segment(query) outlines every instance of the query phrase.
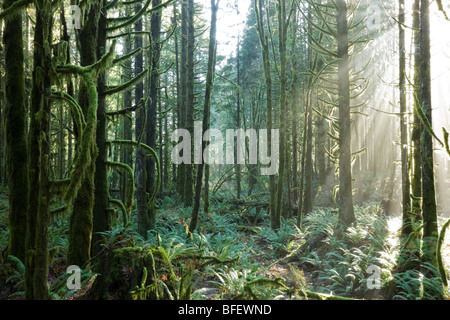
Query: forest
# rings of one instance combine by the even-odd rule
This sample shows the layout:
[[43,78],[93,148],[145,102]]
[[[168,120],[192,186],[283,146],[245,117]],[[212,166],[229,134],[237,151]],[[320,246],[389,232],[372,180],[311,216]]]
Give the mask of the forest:
[[448,273],[450,263],[450,155],[450,90],[450,1],[439,0],[1,0],[0,21],[0,300],[161,300],[165,301],[386,300],[449,300]]

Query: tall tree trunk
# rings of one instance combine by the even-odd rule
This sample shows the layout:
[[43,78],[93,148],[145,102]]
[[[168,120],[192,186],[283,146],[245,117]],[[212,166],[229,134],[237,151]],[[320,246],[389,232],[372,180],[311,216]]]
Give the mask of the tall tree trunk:
[[306,161],[307,141],[307,135],[308,125],[306,120],[307,118],[308,109],[305,105],[304,115],[304,119],[305,119],[304,123],[303,132],[302,147],[301,162],[300,167],[301,165],[300,183],[299,192],[300,196],[299,200],[297,220],[297,227],[301,228],[303,218],[305,210],[304,207],[304,200],[305,178],[305,171],[306,173],[305,166]]
[[[174,34],[175,64],[176,91],[177,102],[176,109],[172,109],[172,114],[173,118],[172,125],[172,132],[176,130],[180,125],[180,119],[181,107],[182,103],[180,91],[181,90],[180,71],[179,45],[179,40],[178,35],[180,34],[176,31],[179,29],[178,26],[177,2],[173,2],[173,26],[177,28]],[[182,194],[180,186],[178,182],[178,170],[176,164],[172,162],[172,181],[175,188],[180,195]]]
[[50,218],[50,123],[51,105],[50,101],[51,89],[51,74],[52,12],[51,1],[45,0],[40,0],[36,3],[36,19],[34,41],[34,55],[33,82],[31,97],[30,148],[30,197],[28,213],[26,257],[25,266],[25,281],[26,299],[45,300],[49,299],[48,282],[48,241],[49,237],[48,230]]
[[347,5],[345,0],[336,0],[337,10],[337,22],[338,44],[338,64],[339,86],[338,91],[339,97],[339,215],[342,223],[346,228],[356,221],[354,213],[352,187],[351,156],[351,129],[350,106],[350,98],[349,59],[349,53],[347,11]]
[[283,203],[284,186],[285,180],[286,156],[286,116],[287,108],[286,104],[287,100],[286,98],[287,80],[287,59],[286,54],[287,32],[289,23],[289,19],[286,13],[286,1],[282,0],[278,0],[278,7],[279,37],[278,39],[279,43],[280,65],[280,138],[279,161],[279,173],[277,191],[277,197],[275,219],[275,229],[278,229],[281,225],[281,214]]
[[[145,163],[146,159],[144,152],[139,147],[136,153],[135,178],[136,190],[136,195],[138,222],[138,232],[142,237],[147,238],[147,232],[150,228],[150,223],[147,210],[146,179],[147,175]],[[145,134],[145,128],[146,120],[148,121],[145,108],[141,108],[136,112],[135,127],[135,135],[137,141],[142,142]],[[143,72],[143,55],[142,51],[136,55],[134,67],[135,76]],[[138,104],[144,96],[143,82],[139,82],[136,86],[135,91],[135,104]],[[135,41],[135,48],[143,48],[143,40],[141,35],[136,34]],[[143,31],[143,23],[141,18],[135,23],[135,31],[138,33]],[[142,7],[142,4],[135,4],[135,11],[136,13],[140,11]]]
[[398,17],[399,35],[399,78],[400,100],[400,121],[401,143],[401,161],[402,183],[402,199],[403,207],[402,219],[403,221],[402,234],[407,237],[412,231],[412,223],[410,215],[411,208],[410,193],[409,164],[408,139],[408,124],[406,100],[406,63],[405,32],[404,28],[405,18],[405,0],[399,0],[399,13]]
[[[187,49],[188,27],[188,15],[187,0],[181,0],[181,46],[179,62],[179,73],[178,94],[177,92],[178,101],[179,117],[178,122],[179,128],[186,129],[186,103],[187,95],[186,88],[187,66]],[[178,192],[184,200],[185,190],[185,180],[186,164],[180,164],[178,167],[178,172],[177,176],[178,180]],[[178,53],[178,42],[175,49]]]
[[[434,172],[433,145],[432,136],[425,129],[422,136],[422,204],[424,228],[423,237],[423,260],[436,266],[436,248],[438,233]],[[430,4],[429,0],[421,0],[421,6],[420,10],[421,14],[420,43],[420,66],[421,80],[420,84],[421,92],[421,104],[425,116],[431,127],[432,124],[431,85],[430,62],[431,58],[430,51],[430,27],[429,8]]]
[[307,128],[306,133],[306,137],[305,170],[305,174],[304,207],[304,214],[312,213],[313,207],[313,203],[312,205],[313,198],[312,194],[313,172],[312,149],[313,145],[312,141],[313,137],[313,131],[312,127],[313,123],[312,114],[312,97],[311,88],[308,89],[309,92],[306,98],[306,120],[305,118]]
[[[187,24],[188,28],[187,49],[186,85],[186,130],[192,134],[194,130],[194,107],[195,101],[194,68],[195,35],[194,20],[194,0],[188,0],[187,16],[188,20]],[[194,167],[191,160],[191,162],[185,165],[185,169],[184,206],[189,207],[193,206],[194,190]],[[195,148],[191,148],[192,152]],[[192,159],[192,154],[189,158]]]
[[[271,142],[273,122],[272,115],[272,94],[273,90],[272,86],[271,67],[269,48],[268,37],[265,33],[264,27],[263,4],[262,0],[254,0],[254,6],[257,19],[257,29],[260,41],[265,79],[266,91],[266,123],[268,135],[268,152],[272,153],[272,147]],[[269,211],[272,229],[277,229],[278,227],[276,216],[276,191],[275,176],[271,175],[269,178],[269,190],[270,196]]]
[[[83,266],[90,258],[93,227],[93,210],[95,198],[95,184],[94,179],[95,175],[96,157],[94,156],[88,167],[87,172],[82,182],[82,186],[79,190],[73,205],[73,209],[70,221],[69,238],[69,246],[67,256],[67,264],[74,265]],[[78,38],[80,49],[80,60],[81,66],[87,66],[93,64],[97,59],[97,51],[98,24],[100,12],[99,4],[92,4],[84,19]],[[82,109],[84,116],[87,117],[90,103],[87,85],[82,82],[80,86],[79,99],[79,103]],[[79,139],[81,132],[75,131]],[[77,153],[82,146],[77,145]]]
[[[27,132],[26,128],[27,122],[27,115],[25,103],[24,60],[22,33],[22,12],[20,11],[5,21],[5,27],[3,35],[3,41],[5,48],[5,89],[6,107],[4,116],[6,156],[6,165],[7,169],[9,193],[9,235],[8,254],[16,257],[25,262],[25,241],[27,221],[28,198],[29,190],[28,165]],[[3,8],[7,8],[11,5],[18,1],[12,0],[8,0],[3,3]]]
[[[241,129],[241,92],[240,94],[241,89],[240,85],[241,81],[240,76],[240,68],[241,70],[240,61],[240,35],[238,30],[237,49],[236,57],[237,63],[237,98],[236,96],[237,101],[236,120],[236,128]],[[236,194],[238,200],[241,196],[241,175],[242,165],[237,162],[235,166],[236,182]],[[236,158],[238,153],[236,148],[235,150]],[[245,140],[244,142],[244,146],[240,146],[245,148]],[[237,9],[238,13],[240,11]],[[238,146],[234,147],[237,148]]]
[[[166,165],[165,167],[164,149],[165,151],[164,146],[163,138],[164,140],[163,129],[163,120],[162,113],[163,115],[162,106],[162,100],[161,93],[160,91],[159,96],[160,96],[158,100],[158,114],[160,115],[158,119],[158,137],[159,153],[159,157],[161,176],[161,184],[159,190],[160,195],[164,190],[166,186],[165,185],[165,179],[166,179],[164,167],[165,169]],[[167,115],[165,115],[163,119],[167,119]],[[159,88],[161,85],[161,81],[159,81]]]
[[[169,188],[169,182],[170,178],[169,173],[169,165],[170,167],[169,158],[169,132],[168,128],[169,116],[168,114],[164,119],[164,123],[162,129],[161,128],[162,141],[161,145],[162,143],[164,145],[163,158],[163,164],[164,162],[163,171],[163,177],[162,182],[165,188]],[[167,108],[168,105],[170,105],[167,89],[169,84],[168,76],[166,75],[165,79],[166,93],[165,107]]]
[[[297,218],[300,210],[298,206],[299,202],[298,169],[298,114],[298,106],[297,104],[299,95],[298,92],[298,87],[299,85],[297,68],[298,62],[296,52],[296,32],[297,24],[295,24],[293,34],[291,55],[292,57],[292,70],[293,78],[291,86],[291,103],[292,125],[292,154],[293,152],[292,165],[293,198],[292,200],[297,209],[294,209],[293,215]],[[300,226],[300,223],[297,225]]]
[[[421,221],[421,199],[422,191],[421,187],[422,171],[421,139],[422,126],[420,119],[416,111],[414,113],[412,134],[413,150],[413,161],[411,186],[413,198],[412,203],[412,209],[413,215],[416,221]],[[413,41],[414,49],[414,86],[413,90],[414,94],[414,109],[417,110],[420,106],[421,97],[420,94],[420,83],[421,79],[420,72],[420,32],[419,34],[420,26],[420,0],[414,0],[413,9],[413,29],[414,43]]]
[[[210,111],[212,92],[214,81],[216,58],[217,40],[216,42],[217,24],[217,15],[219,0],[211,0],[211,22],[210,35],[208,59],[208,66],[206,82],[205,98],[203,110],[203,116],[202,137],[209,128]],[[197,229],[199,210],[200,212],[200,202],[202,187],[202,183],[205,161],[202,161],[202,163],[198,165],[196,185],[195,188],[195,194],[194,203],[189,231],[192,232]],[[201,148],[202,154],[206,147],[206,142],[203,138]]]
[[[127,116],[122,117],[123,121],[123,130],[122,139],[131,141],[133,140],[132,125],[132,118]],[[121,152],[121,162],[127,165],[132,168],[133,166],[132,153],[130,148],[124,148]],[[121,179],[121,199],[125,204],[126,197],[131,191],[128,184],[126,175],[122,174]],[[124,76],[126,80],[130,80],[132,77],[132,62],[131,58],[124,61]],[[132,90],[126,90],[123,94],[123,104],[125,108],[132,106]],[[132,51],[131,34],[125,36],[124,43],[124,54],[128,54]],[[129,6],[126,7],[125,15],[129,17],[130,10]],[[129,33],[131,32],[131,28],[129,26],[127,29]]]
[[[305,172],[304,207],[304,214],[312,213],[313,205],[312,187],[313,173],[313,163],[312,158],[313,150],[312,152],[313,144],[312,142],[313,138],[313,121],[312,98],[312,90],[313,92],[312,83],[313,83],[312,79],[313,75],[310,75],[308,79],[308,85],[305,104],[306,112],[306,116],[305,121],[307,130],[306,131],[306,139],[305,168]],[[313,72],[313,61],[312,40],[308,38],[308,63],[310,72]],[[308,22],[308,29],[311,37],[313,33],[312,24]],[[311,9],[308,12],[308,19],[311,20],[312,16]]]
[[[97,126],[96,143],[98,150],[98,155],[96,159],[95,168],[94,186],[95,190],[94,196],[93,219],[92,254],[94,256],[102,250],[101,243],[101,233],[110,230],[109,197],[107,163],[108,150],[106,145],[107,137],[106,101],[105,93],[106,79],[106,72],[103,70],[99,75],[97,82],[98,99],[97,120]],[[100,10],[100,14],[98,22],[97,54],[97,58],[102,57],[106,52],[106,43],[107,11],[105,7],[106,3],[104,0],[98,1]]]
[[[156,151],[157,148],[156,140],[157,116],[157,109],[159,102],[159,82],[160,76],[159,72],[161,43],[160,45],[161,19],[161,11],[157,10],[157,11],[152,12],[150,25],[151,41],[151,47],[149,50],[149,59],[151,66],[149,89],[150,97],[147,108],[146,144]],[[146,170],[147,174],[146,187],[146,192],[149,194],[153,194],[155,186],[156,176],[156,160],[152,158],[146,160]],[[154,202],[148,209],[148,214],[149,228],[153,230],[156,220],[156,210]],[[161,0],[152,0],[152,7],[157,7],[161,2]]]

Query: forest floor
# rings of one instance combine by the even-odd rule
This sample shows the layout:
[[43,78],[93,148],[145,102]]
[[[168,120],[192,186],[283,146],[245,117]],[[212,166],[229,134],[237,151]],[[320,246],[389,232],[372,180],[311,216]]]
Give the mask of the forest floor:
[[[177,275],[176,292],[170,292],[170,297],[174,298],[181,292],[187,277],[191,285],[189,298],[197,300],[268,299],[323,299],[339,297],[362,299],[386,299],[386,289],[393,284],[396,290],[391,299],[415,299],[421,295],[421,289],[410,284],[423,276],[418,272],[409,272],[394,276],[399,248],[399,234],[401,222],[399,217],[385,215],[378,204],[368,203],[355,209],[358,224],[343,233],[337,232],[338,215],[332,208],[318,208],[306,217],[301,228],[296,227],[296,218],[283,218],[281,227],[277,232],[271,229],[269,220],[264,210],[239,206],[225,202],[211,203],[210,214],[200,216],[198,231],[189,236],[186,232],[191,212],[190,208],[183,208],[175,198],[167,197],[161,201],[157,225],[145,240],[132,231],[128,231],[136,246],[144,247],[155,246],[163,248]],[[54,299],[79,299],[88,291],[96,277],[89,271],[83,272],[83,289],[77,292],[66,289],[65,254],[68,243],[68,217],[59,217],[52,223],[49,249],[53,248],[49,277],[50,289]],[[0,192],[0,248],[3,258],[0,262],[0,299],[23,299],[23,264],[15,259],[5,257],[8,236],[7,223],[7,197]],[[450,267],[450,235],[447,235],[443,250],[443,255],[446,267]],[[110,232],[112,237],[123,232],[119,214],[116,228]],[[438,279],[430,279],[430,285],[439,292]],[[165,274],[159,274],[162,283],[168,278]],[[185,276],[189,269],[189,277]]]

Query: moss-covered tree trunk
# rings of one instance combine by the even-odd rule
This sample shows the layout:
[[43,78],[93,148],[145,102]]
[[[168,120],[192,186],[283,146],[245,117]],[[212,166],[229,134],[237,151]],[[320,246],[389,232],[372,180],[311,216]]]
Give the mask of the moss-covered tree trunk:
[[[93,257],[102,249],[101,244],[101,237],[100,233],[110,230],[109,197],[107,163],[107,159],[108,153],[106,145],[107,137],[106,100],[105,92],[106,80],[106,72],[103,70],[99,75],[97,82],[98,99],[96,145],[98,149],[98,154],[95,165],[94,189],[93,224],[92,247],[91,252]],[[107,10],[105,7],[106,1],[98,1],[100,13],[98,23],[97,54],[98,59],[106,54],[106,43],[107,33],[106,35]]]
[[317,166],[319,183],[320,186],[324,186],[326,182],[327,175],[326,160],[325,148],[327,140],[327,123],[326,119],[321,116],[319,116],[315,122],[316,124],[316,134],[317,132],[316,141],[316,145],[315,150]]
[[294,205],[293,213],[296,218],[299,212],[298,203],[299,203],[298,176],[298,166],[299,162],[298,160],[299,156],[298,149],[298,104],[299,92],[298,88],[299,84],[299,79],[297,71],[298,61],[295,45],[296,45],[297,34],[296,29],[298,26],[296,19],[294,18],[291,54],[292,60],[292,69],[293,79],[291,85],[291,113],[292,117],[291,121],[292,129],[292,154],[293,152],[292,161],[292,177],[293,197],[292,201]]
[[[411,186],[411,191],[413,196],[412,203],[412,213],[417,222],[421,220],[421,199],[422,191],[421,187],[422,169],[421,140],[421,135],[422,127],[420,119],[416,111],[414,113],[412,133],[411,137],[413,144],[413,153],[412,158],[413,160]],[[417,110],[420,106],[421,97],[420,96],[420,49],[420,0],[414,0],[413,7],[413,33],[414,39],[413,43],[414,47],[414,86],[413,90],[414,94],[414,109]]]
[[[312,96],[313,87],[312,86],[313,81],[312,80],[313,75],[309,75],[308,84],[305,104],[306,112],[305,124],[306,128],[305,163],[305,173],[304,200],[303,198],[304,203],[303,214],[307,214],[312,212],[313,200],[312,184],[313,182],[313,134],[313,119]],[[311,72],[313,72],[313,59],[312,40],[308,38],[308,64]],[[313,36],[312,24],[308,22],[309,37]],[[308,19],[311,20],[312,16],[311,10],[308,11]]]
[[[419,192],[417,197],[420,198],[421,182],[421,170],[420,145],[420,120],[415,116],[418,123],[413,123],[413,152],[412,156],[415,163],[412,170],[413,178],[410,183],[410,158],[408,152],[407,130],[406,99],[405,49],[405,33],[404,29],[405,15],[404,0],[399,0],[399,29],[400,77],[400,109],[401,121],[400,125],[401,141],[402,182],[403,209],[402,218],[402,228],[401,237],[402,249],[399,255],[396,270],[400,273],[409,270],[415,270],[420,271],[420,242],[416,240],[420,238],[420,232],[416,232],[417,226],[417,216],[421,214],[420,209],[420,202],[418,208],[411,205],[410,189],[412,184],[412,194]],[[419,50],[418,35],[419,29],[414,33],[414,45],[417,46],[414,58],[418,64]],[[420,28],[418,17],[419,12],[415,6],[420,2],[416,1],[414,2],[413,24]],[[415,286],[415,290],[420,290],[420,281],[411,281],[411,286]],[[415,66],[415,81],[417,81],[418,70],[418,66]],[[419,177],[414,175],[419,172]],[[416,108],[418,102],[415,99]],[[417,92],[417,88],[413,89]],[[419,180],[415,181],[416,177]]]
[[[194,59],[195,47],[195,38],[194,15],[194,0],[188,0],[187,11],[187,30],[188,28],[187,41],[186,82],[186,102],[185,106],[186,110],[186,118],[185,129],[193,135],[194,130],[194,118],[195,96],[195,75],[194,71],[195,63]],[[185,177],[184,182],[184,206],[189,207],[193,206],[194,198],[194,167],[192,161],[192,153],[190,157],[191,162],[185,165],[184,174]],[[193,153],[193,148],[190,149]]]
[[[178,82],[177,86],[178,88],[177,92],[178,114],[178,128],[186,129],[186,84],[187,50],[187,38],[188,34],[187,21],[187,4],[186,0],[182,0],[181,3],[181,48],[178,47],[178,41],[175,47],[178,58],[178,53],[179,51],[178,68]],[[184,198],[185,177],[185,173],[186,165],[181,163],[178,167],[177,180],[177,190],[181,197]]]
[[[136,187],[136,197],[138,221],[138,233],[145,238],[147,237],[147,232],[150,228],[150,222],[148,218],[148,212],[147,208],[148,198],[146,194],[146,187],[147,173],[145,164],[146,162],[145,155],[142,150],[138,149],[136,152],[135,179]],[[145,127],[147,120],[145,108],[141,108],[136,112],[135,125],[135,131],[136,139],[140,142],[144,142]],[[143,62],[143,54],[141,50],[136,56],[134,66],[135,76],[144,71]],[[144,96],[144,90],[143,83],[139,82],[135,88],[135,103],[138,104]],[[141,35],[137,34],[134,41],[136,49],[143,47],[143,39]],[[143,31],[143,23],[141,18],[136,23],[134,29],[137,33]],[[138,13],[142,8],[142,4],[135,4],[135,12]]]
[[[173,2],[173,25],[176,29],[174,35],[175,72],[176,84],[176,98],[177,96],[176,104],[176,108],[172,110],[172,116],[173,120],[172,123],[171,132],[174,132],[180,124],[180,109],[181,105],[180,86],[180,69],[179,46],[179,32],[176,31],[180,29],[178,26],[178,21],[177,2]],[[173,188],[179,193],[177,194],[182,194],[179,189],[178,178],[178,169],[176,164],[172,162],[172,177],[171,181],[175,187]]]
[[[216,38],[217,28],[217,13],[219,0],[211,0],[211,21],[210,36],[208,56],[208,68],[207,72],[205,96],[203,111],[203,118],[202,137],[209,128],[210,113],[212,93],[215,75],[216,58],[217,42]],[[189,227],[189,231],[192,232],[197,228],[198,219],[200,208],[200,200],[201,196],[203,175],[206,164],[202,160],[202,163],[198,165],[197,176],[195,188],[195,193],[194,204],[191,219],[191,223]],[[206,147],[206,141],[202,140],[201,150],[202,154]]]
[[28,215],[26,259],[25,264],[25,287],[27,299],[44,300],[49,299],[48,282],[48,230],[50,215],[50,123],[51,105],[50,101],[51,91],[51,51],[52,35],[51,31],[52,21],[52,13],[51,0],[39,0],[34,2],[36,7],[36,19],[34,41],[34,62],[32,82],[31,105],[30,112],[31,116],[30,127],[30,195]]
[[287,119],[286,112],[287,114],[287,33],[289,24],[290,14],[288,17],[286,10],[286,1],[282,0],[277,1],[278,15],[278,29],[279,27],[278,47],[280,58],[280,98],[279,102],[280,120],[280,129],[279,166],[279,172],[277,188],[276,212],[275,215],[275,229],[278,229],[281,225],[281,213],[283,209],[283,204],[284,192],[286,177],[285,178],[286,170],[286,145],[287,127],[286,123]]
[[[240,34],[238,29],[237,45],[236,60],[236,82],[237,86],[236,101],[237,106],[236,111],[236,128],[240,129],[241,127],[241,68],[240,45]],[[235,166],[236,186],[236,198],[240,200],[242,190],[241,181],[241,177],[242,165],[237,162]],[[235,150],[236,158],[238,153],[237,148],[240,147],[236,145]],[[236,9],[238,13],[239,11],[238,2],[236,2]]]
[[[263,3],[262,0],[254,0],[254,8],[257,20],[257,29],[261,46],[261,51],[262,55],[266,89],[266,123],[268,135],[268,152],[272,153],[272,144],[271,146],[273,124],[272,113],[272,98],[273,94],[271,70],[271,65],[269,47],[268,37],[265,32],[264,25]],[[269,211],[271,222],[271,228],[276,229],[279,227],[276,215],[276,190],[275,175],[271,175],[269,178],[269,190],[270,196]]]
[[[125,140],[133,140],[132,127],[132,121],[133,121],[131,116],[125,116],[121,118],[123,122],[122,126],[123,130],[122,138]],[[122,202],[126,202],[126,196],[132,191],[129,188],[128,178],[123,173],[121,176],[121,196]],[[123,148],[121,151],[121,162],[128,165],[128,166],[133,167],[132,153],[130,148]],[[123,70],[125,79],[128,80],[132,78],[132,62],[131,58],[123,62],[124,68]],[[132,106],[132,90],[126,90],[123,95],[123,104],[125,108]],[[124,42],[124,54],[129,54],[132,50],[131,33],[125,37]],[[127,5],[125,15],[128,16],[131,11]],[[129,34],[131,31],[131,27],[126,28]]]
[[410,191],[409,166],[408,137],[408,129],[406,109],[407,109],[406,100],[406,61],[405,32],[404,28],[405,18],[405,5],[404,0],[399,0],[399,23],[398,21],[399,28],[399,79],[400,101],[400,121],[401,143],[401,161],[402,183],[402,201],[403,205],[402,210],[402,218],[403,222],[402,233],[406,236],[412,232],[412,223],[410,215],[411,208]]
[[353,200],[351,161],[351,128],[350,105],[350,91],[349,68],[349,43],[348,36],[347,5],[345,0],[336,0],[337,10],[338,56],[338,69],[339,83],[338,87],[339,101],[339,202],[339,212],[340,220],[346,228],[356,221],[354,213]]
[[171,296],[177,299],[177,279],[172,265],[165,251],[159,247],[125,247],[108,251],[108,258],[103,263],[105,272],[102,277],[102,282],[95,281],[91,291],[88,294],[91,299],[122,300],[168,300]]
[[[148,83],[150,98],[147,107],[147,114],[148,124],[146,128],[146,144],[155,150],[157,149],[156,137],[157,117],[157,107],[160,102],[159,90],[160,82],[160,68],[161,46],[160,40],[161,24],[161,10],[152,11],[150,24],[151,42],[151,47],[149,50],[149,60],[151,64],[151,71],[149,77],[149,85]],[[153,194],[156,184],[156,163],[155,159],[151,158],[146,160],[146,171],[147,173],[146,186],[148,194]],[[156,209],[154,201],[153,203],[149,204],[148,211],[149,228],[153,229],[156,222]],[[155,7],[161,4],[161,0],[152,0],[152,7]],[[160,148],[160,155],[162,150]]]
[[[89,164],[81,186],[74,201],[72,214],[70,219],[69,240],[69,246],[67,256],[67,264],[82,266],[91,258],[91,249],[93,226],[93,211],[95,196],[95,181],[94,183],[96,158],[94,150],[89,150],[92,154],[91,160]],[[78,35],[78,40],[80,51],[80,60],[81,66],[85,66],[92,65],[97,59],[97,48],[98,24],[100,12],[100,5],[97,3],[91,5],[83,20],[82,27]],[[79,103],[82,109],[84,116],[87,117],[90,103],[89,98],[88,85],[82,80],[79,91]],[[81,145],[77,145],[77,152],[80,152]],[[82,134],[79,131],[78,135]]]
[[[423,238],[423,261],[436,265],[436,247],[438,235],[436,200],[434,175],[433,142],[431,134],[425,129],[422,134],[422,207],[424,227]],[[421,105],[425,116],[430,126],[432,126],[431,84],[430,61],[431,61],[430,46],[430,14],[429,10],[430,0],[421,0],[421,6],[420,10],[421,16],[420,41],[420,68],[421,80],[420,85]]]
[[[29,192],[28,163],[27,134],[27,113],[25,102],[24,59],[22,33],[22,12],[20,11],[5,21],[5,26],[3,36],[3,40],[5,51],[5,92],[6,106],[4,116],[6,155],[6,163],[8,179],[9,213],[9,235],[8,254],[16,257],[23,261],[25,257],[25,241],[27,221],[28,197]],[[3,8],[7,8],[17,2],[16,0],[6,0],[3,4]]]

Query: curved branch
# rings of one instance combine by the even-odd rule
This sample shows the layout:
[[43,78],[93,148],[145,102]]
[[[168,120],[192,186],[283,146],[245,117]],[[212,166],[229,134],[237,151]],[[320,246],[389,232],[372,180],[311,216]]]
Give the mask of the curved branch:
[[133,208],[133,202],[135,190],[135,182],[133,169],[128,165],[123,163],[117,162],[113,162],[107,161],[106,165],[113,169],[123,171],[127,173],[129,178],[129,191],[127,195],[126,196],[126,207],[129,214]]
[[23,9],[25,7],[29,4],[33,3],[33,0],[20,0],[22,1],[17,1],[12,4],[12,5],[5,9],[0,12],[0,19],[7,19],[11,17],[11,16],[15,14],[19,14],[19,10]]
[[129,213],[126,208],[122,201],[115,199],[110,198],[109,201],[112,204],[117,206],[121,209],[123,217],[124,228],[127,228],[129,225],[130,224]]
[[137,111],[139,109],[144,106],[147,100],[146,98],[143,98],[139,103],[131,107],[125,108],[117,111],[111,112],[109,112],[105,115],[112,117],[118,116],[121,115],[128,115],[129,113]]
[[448,286],[447,274],[444,265],[442,257],[442,251],[441,253],[443,243],[445,238],[445,235],[446,231],[450,224],[450,220],[448,220],[443,226],[439,235],[438,240],[436,251],[437,262],[439,271],[444,287],[447,288]]
[[74,121],[75,126],[81,131],[84,127],[86,123],[82,110],[81,106],[78,103],[73,97],[68,94],[64,92],[53,92],[51,96],[52,99],[62,101],[68,103],[72,112],[72,117]]
[[107,90],[105,90],[104,95],[111,95],[119,92],[125,90],[131,86],[141,81],[146,74],[148,73],[149,69],[149,67],[142,72],[130,80],[122,84],[112,87],[107,88]]
[[147,1],[143,7],[134,15],[126,21],[116,26],[114,26],[106,28],[106,32],[110,32],[127,26],[139,20],[146,11],[151,2],[151,0],[147,0]]
[[155,202],[157,194],[158,194],[160,188],[161,182],[161,171],[159,157],[156,151],[147,145],[136,141],[126,140],[116,140],[112,141],[108,141],[107,144],[114,144],[126,146],[131,146],[133,147],[142,149],[142,150],[147,152],[155,161],[157,170],[157,179],[155,187],[152,195],[150,199],[147,204],[147,208],[151,207]]

